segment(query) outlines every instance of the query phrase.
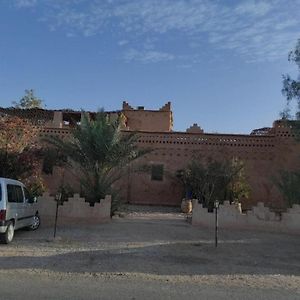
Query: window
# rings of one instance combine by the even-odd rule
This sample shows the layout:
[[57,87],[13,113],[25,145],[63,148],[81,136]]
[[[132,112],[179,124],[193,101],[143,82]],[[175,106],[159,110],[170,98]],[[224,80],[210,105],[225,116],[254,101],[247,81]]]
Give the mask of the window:
[[161,164],[157,165],[152,165],[151,170],[151,180],[156,181],[161,181],[163,180],[164,166]]
[[15,190],[17,198],[17,202],[20,203],[24,202],[24,197],[23,192],[21,186],[15,186]]
[[12,185],[8,184],[7,186],[7,190],[8,202],[15,203],[23,203],[24,201],[23,192],[21,186],[16,185]]
[[25,187],[24,190],[25,200],[28,200],[26,201],[30,200],[31,196],[30,198],[30,193],[29,192]]

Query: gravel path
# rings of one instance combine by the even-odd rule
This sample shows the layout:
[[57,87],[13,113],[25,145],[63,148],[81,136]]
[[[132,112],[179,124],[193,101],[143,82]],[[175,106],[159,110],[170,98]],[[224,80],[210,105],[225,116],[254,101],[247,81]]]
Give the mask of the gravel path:
[[107,293],[115,290],[115,299],[121,299],[115,287],[120,280],[120,287],[124,285],[124,299],[134,299],[129,297],[135,290],[139,300],[139,290],[146,286],[149,290],[149,299],[158,299],[151,290],[160,290],[165,299],[174,294],[171,289],[178,290],[178,296],[185,291],[190,291],[190,298],[201,295],[201,291],[207,291],[202,295],[211,296],[215,299],[226,299],[230,292],[233,299],[281,299],[300,299],[300,246],[299,235],[291,235],[279,233],[219,230],[220,242],[218,249],[214,248],[214,233],[212,229],[194,227],[187,221],[186,216],[175,210],[169,211],[164,208],[138,208],[130,207],[123,210],[121,216],[106,224],[92,225],[59,225],[57,240],[52,240],[52,227],[42,226],[37,232],[17,231],[13,244],[6,246],[0,244],[0,282],[9,277],[16,282],[25,276],[47,279],[46,283],[41,281],[41,286],[53,283],[59,278],[68,286],[73,285],[69,282],[88,282],[91,286],[100,281]]

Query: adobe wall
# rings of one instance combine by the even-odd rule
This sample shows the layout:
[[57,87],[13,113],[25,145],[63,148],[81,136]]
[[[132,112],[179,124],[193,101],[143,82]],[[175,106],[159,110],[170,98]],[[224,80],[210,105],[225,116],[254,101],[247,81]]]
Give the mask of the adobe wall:
[[142,107],[139,109],[135,109],[130,106],[127,102],[123,102],[123,108],[122,112],[126,117],[126,125],[128,130],[134,131],[138,131],[163,132],[168,132],[172,130],[173,124],[173,120],[171,108],[171,103],[169,102],[158,110],[146,110]]
[[[263,202],[267,205],[274,208],[284,208],[285,204],[279,192],[272,182],[272,178],[279,169],[287,168],[291,170],[300,167],[297,163],[299,161],[300,145],[296,143],[290,129],[278,120],[274,125],[274,134],[257,136],[253,135],[215,134],[172,132],[139,132],[138,144],[140,148],[152,149],[152,151],[137,161],[123,178],[122,187],[122,196],[127,202],[141,204],[180,205],[183,193],[182,187],[175,176],[177,170],[183,168],[194,158],[198,157],[219,159],[237,157],[245,162],[246,175],[252,190],[251,197],[243,202],[243,209],[249,209],[258,202]],[[164,164],[164,176],[163,181],[152,181],[150,172],[134,172],[138,165],[145,165],[150,166],[154,164]],[[57,135],[63,138],[68,138],[70,134],[69,128],[48,128],[44,127],[40,132],[40,136]],[[57,175],[47,180],[53,187],[58,185],[52,182],[59,180]]]
[[143,197],[144,201],[153,201],[157,192],[160,196],[155,200],[164,199],[161,204],[168,204],[179,205],[182,198],[182,190],[178,181],[175,176],[177,170],[184,168],[193,158],[206,158],[210,157],[216,159],[237,157],[245,161],[246,172],[253,190],[252,196],[247,205],[252,205],[254,201],[265,201],[269,202],[279,196],[270,187],[269,179],[274,169],[274,161],[276,161],[276,148],[275,137],[270,136],[266,137],[256,137],[240,135],[195,134],[183,133],[140,133],[139,144],[140,148],[148,148],[153,150],[140,160],[140,164],[163,164],[165,168],[165,175],[163,181],[159,182],[151,181],[150,174],[131,174],[131,193],[130,202],[135,203],[141,203]]
[[[79,197],[79,194],[74,194],[74,196],[69,198],[63,204],[59,206],[58,214],[59,222],[62,223],[66,223],[70,221],[81,222],[85,221],[87,224],[92,223],[101,223],[110,221],[111,207],[111,196],[106,196],[105,199],[101,199],[99,203],[95,203],[95,207],[91,207],[87,201],[86,203],[84,198]],[[54,197],[49,195],[49,193],[44,193],[38,200],[38,210],[42,220],[46,220],[48,224],[54,222],[56,211],[56,202]]]
[[[291,232],[300,234],[300,205],[295,204],[284,213],[278,215],[273,212],[267,207],[264,206],[264,203],[260,202],[245,214],[241,213],[234,205],[230,205],[229,201],[224,201],[224,205],[220,205],[218,211],[218,223],[221,229],[222,228],[241,229],[246,228],[266,230],[273,230]],[[199,225],[214,228],[215,224],[215,213],[208,213],[207,208],[203,208],[201,204],[199,204],[197,200],[193,200],[192,225]]]
[[[182,186],[175,177],[176,171],[183,168],[194,158],[206,158],[210,157],[214,159],[230,158],[234,157],[243,160],[245,164],[246,174],[252,190],[251,197],[243,202],[243,209],[249,209],[258,202],[263,202],[271,208],[284,208],[285,204],[279,192],[272,182],[272,177],[281,169],[295,170],[300,168],[300,144],[295,141],[291,126],[292,122],[276,121],[271,129],[266,134],[258,135],[212,134],[207,134],[196,124],[189,128],[187,132],[172,132],[172,114],[169,102],[158,111],[151,111],[132,108],[128,103],[124,101],[122,111],[125,116],[126,128],[124,135],[129,130],[135,130],[139,133],[138,147],[151,149],[152,151],[132,164],[118,186],[121,187],[123,200],[132,203],[145,204],[180,205],[183,194]],[[53,120],[48,120],[51,114],[47,112],[47,120],[46,125],[39,125],[41,138],[51,135],[66,139],[70,138],[70,127],[63,123],[63,115],[59,112],[53,112]],[[133,171],[140,166],[147,165],[148,167],[154,164],[162,164],[164,168],[163,181],[152,181],[150,171],[144,172]],[[52,193],[59,186],[61,177],[58,170],[51,175],[44,175],[47,185]],[[67,181],[70,181],[76,192],[78,188],[75,184],[74,176],[66,172]],[[42,110],[37,112],[43,116]]]
[[153,150],[139,161],[140,164],[163,164],[165,168],[165,175],[163,181],[151,181],[150,173],[142,174],[131,174],[130,187],[130,197],[128,200],[132,203],[140,203],[149,202],[159,204],[166,204],[179,205],[182,198],[182,189],[175,177],[176,170],[183,168],[194,158],[209,158],[217,159],[237,157],[245,162],[245,172],[252,191],[249,199],[243,199],[243,209],[249,209],[258,202],[263,202],[270,207],[280,209],[285,208],[286,205],[281,195],[276,187],[273,183],[273,177],[277,174],[278,170],[286,168],[290,170],[300,168],[299,162],[300,144],[295,141],[291,128],[286,126],[283,122],[279,121],[274,123],[273,134],[257,136],[255,135],[244,135],[189,133],[175,132],[163,133],[139,132],[139,147]]

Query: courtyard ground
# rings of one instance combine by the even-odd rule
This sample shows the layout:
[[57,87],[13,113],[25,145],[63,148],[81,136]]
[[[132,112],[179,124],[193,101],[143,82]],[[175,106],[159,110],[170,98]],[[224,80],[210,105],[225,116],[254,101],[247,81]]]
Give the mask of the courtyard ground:
[[193,227],[176,209],[148,207],[138,207],[130,206],[125,208],[119,217],[106,224],[92,225],[83,224],[59,225],[57,234],[59,238],[52,240],[53,228],[44,224],[38,231],[33,232],[21,230],[16,232],[14,242],[9,245],[0,245],[0,299],[26,299],[38,297],[42,299],[171,299],[180,299],[185,296],[194,299],[242,299],[300,299],[300,235],[294,235],[261,231],[257,232],[245,230],[241,231],[220,230],[219,235],[220,240],[218,249],[214,247],[214,232],[212,228]]

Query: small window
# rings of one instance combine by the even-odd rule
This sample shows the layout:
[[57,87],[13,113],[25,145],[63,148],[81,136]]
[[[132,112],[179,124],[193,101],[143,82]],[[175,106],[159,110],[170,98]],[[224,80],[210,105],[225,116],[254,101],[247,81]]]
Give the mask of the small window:
[[21,186],[16,185],[12,185],[8,184],[7,186],[7,190],[8,202],[13,203],[22,203],[24,202],[24,198],[23,193]]
[[162,181],[163,179],[164,167],[161,163],[160,165],[152,165],[151,170],[151,180],[156,181]]

